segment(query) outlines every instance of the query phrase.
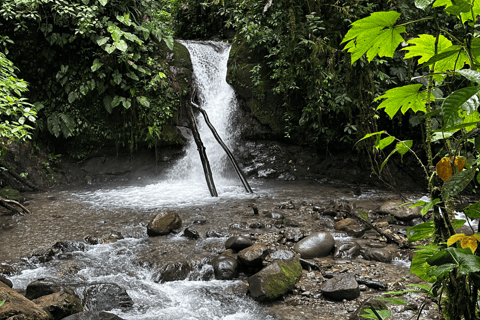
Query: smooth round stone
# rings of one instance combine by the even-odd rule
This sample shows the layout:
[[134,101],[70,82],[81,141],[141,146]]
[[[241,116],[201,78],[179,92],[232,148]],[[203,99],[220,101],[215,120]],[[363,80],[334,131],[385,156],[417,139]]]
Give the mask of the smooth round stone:
[[225,248],[228,249],[232,249],[236,251],[239,251],[251,246],[253,243],[251,239],[247,237],[243,236],[231,236],[225,243]]
[[218,280],[230,280],[238,276],[238,263],[236,259],[230,256],[225,255],[221,255],[214,258],[212,262],[212,265],[214,269],[215,277]]
[[320,257],[328,256],[332,251],[335,245],[335,241],[333,237],[330,233],[326,232],[316,232],[301,240],[295,244],[294,248],[296,252],[300,254],[302,258],[309,259]]

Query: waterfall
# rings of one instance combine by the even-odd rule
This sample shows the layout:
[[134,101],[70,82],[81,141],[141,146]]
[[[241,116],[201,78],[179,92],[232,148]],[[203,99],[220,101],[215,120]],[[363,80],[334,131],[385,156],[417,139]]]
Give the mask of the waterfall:
[[[213,42],[206,42],[182,41],[190,52],[193,69],[194,82],[197,87],[197,95],[200,105],[208,114],[210,120],[227,146],[231,147],[237,133],[231,124],[231,115],[237,110],[237,104],[233,88],[226,82],[227,64],[231,46],[227,43]],[[197,119],[199,132],[207,153],[215,182],[221,181],[228,176],[229,163],[224,151],[213,136],[201,115]],[[186,154],[168,173],[168,179],[197,180],[205,178],[195,142],[191,139],[188,143],[186,149]]]

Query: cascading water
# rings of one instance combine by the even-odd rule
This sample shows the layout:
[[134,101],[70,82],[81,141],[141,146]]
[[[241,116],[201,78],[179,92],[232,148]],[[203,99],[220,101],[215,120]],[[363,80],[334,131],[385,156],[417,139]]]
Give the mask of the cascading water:
[[[183,43],[189,50],[194,71],[194,79],[201,107],[208,113],[210,120],[226,144],[230,147],[236,135],[236,131],[230,122],[230,117],[235,111],[237,104],[233,88],[226,82],[227,64],[230,48],[230,44],[217,42],[199,43],[185,40]],[[197,122],[200,135],[210,162],[215,181],[224,181],[228,162],[224,152],[210,131],[203,118],[199,117]],[[169,173],[168,177],[172,179],[193,180],[203,179],[203,171],[196,145],[192,139],[188,144],[185,157],[179,161]]]
[[[208,190],[196,145],[192,139],[188,143],[184,157],[168,170],[161,181],[144,186],[132,186],[84,192],[77,194],[83,201],[99,204],[109,208],[115,207],[156,209],[183,206],[197,205],[235,198],[250,198],[259,195],[246,194],[239,179],[233,176],[231,165],[224,151],[215,139],[201,115],[199,114],[197,122],[202,141],[205,147],[219,198],[212,198]],[[239,133],[231,123],[231,118],[237,107],[234,89],[226,81],[227,65],[230,49],[230,44],[218,42],[206,42],[182,41],[190,52],[194,73],[194,78],[197,88],[197,96],[201,107],[207,112],[211,122],[226,145],[231,148]]]

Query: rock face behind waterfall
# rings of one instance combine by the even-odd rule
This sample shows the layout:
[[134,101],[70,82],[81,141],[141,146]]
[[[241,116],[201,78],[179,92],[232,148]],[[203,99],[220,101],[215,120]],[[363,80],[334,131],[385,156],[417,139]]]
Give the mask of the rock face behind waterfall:
[[147,226],[147,234],[152,237],[155,236],[165,235],[169,234],[172,230],[180,228],[182,225],[182,221],[176,212],[172,211],[163,211],[159,213],[151,220]]

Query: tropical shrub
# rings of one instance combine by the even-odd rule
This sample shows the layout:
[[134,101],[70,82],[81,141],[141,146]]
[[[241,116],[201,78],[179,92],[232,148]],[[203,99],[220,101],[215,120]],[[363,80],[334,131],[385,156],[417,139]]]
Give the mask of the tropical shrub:
[[[384,110],[392,120],[400,111],[404,114],[411,112],[419,114],[425,132],[423,144],[427,155],[426,165],[417,157],[424,170],[430,193],[430,201],[419,201],[414,205],[422,205],[422,214],[433,211],[432,220],[408,229],[409,241],[432,239],[431,244],[418,247],[411,266],[411,271],[425,281],[433,284],[425,292],[436,298],[439,306],[447,319],[478,319],[480,311],[478,296],[480,285],[480,257],[476,255],[477,243],[480,238],[478,233],[471,236],[455,233],[456,229],[464,224],[466,220],[454,220],[453,198],[462,192],[477,175],[478,179],[480,140],[476,138],[480,119],[478,110],[480,87],[480,39],[475,30],[476,22],[480,13],[480,6],[473,1],[417,0],[415,5],[427,15],[420,20],[433,20],[435,28],[428,33],[408,34],[406,27],[418,21],[401,21],[401,12],[392,11],[376,12],[354,23],[344,38],[345,49],[351,53],[353,62],[364,56],[370,61],[380,57],[393,57],[403,42],[408,45],[400,49],[405,55],[404,59],[413,59],[420,72],[419,76],[412,78],[410,84],[388,90],[375,100],[383,100],[377,108]],[[381,150],[391,148],[392,143],[398,142],[380,167],[380,171],[388,159],[397,152],[404,155],[412,150],[413,141],[409,140],[398,141],[384,130],[365,135],[363,139],[376,137],[375,148]],[[480,218],[480,202],[464,208],[466,216],[472,219]],[[438,18],[440,11],[456,18],[455,25],[447,24]],[[434,143],[442,146],[436,154],[432,153]],[[458,247],[453,245],[459,241]]]
[[140,143],[148,142],[154,144],[166,137],[163,133],[169,120],[173,117],[181,92],[175,92],[169,84],[167,56],[167,51],[173,49],[174,43],[170,29],[171,15],[162,9],[167,5],[155,0],[53,0],[4,0],[0,5],[1,34],[15,42],[8,44],[8,56],[22,71],[22,76],[31,84],[28,96],[32,101],[39,101],[35,109],[39,116],[38,126],[40,137],[48,133],[58,138],[68,139],[66,146],[71,152],[79,154],[113,141],[118,146],[127,146],[132,150]]

